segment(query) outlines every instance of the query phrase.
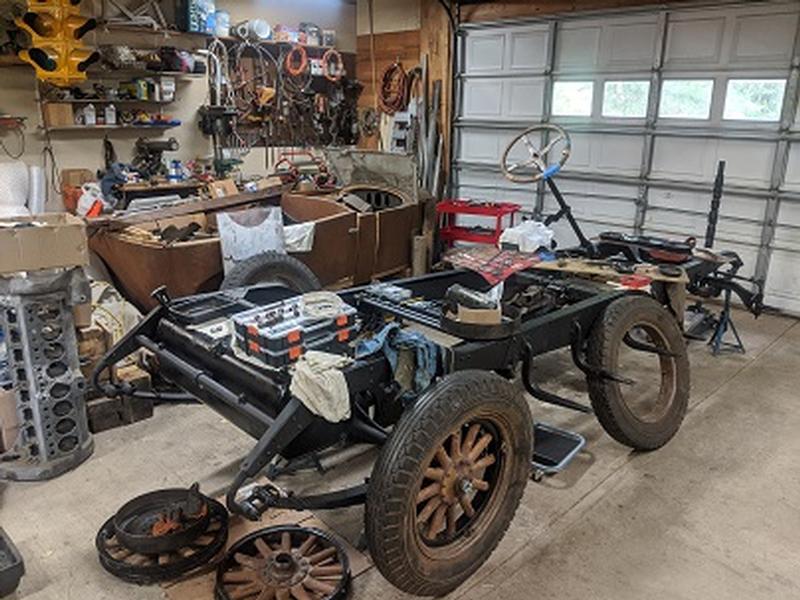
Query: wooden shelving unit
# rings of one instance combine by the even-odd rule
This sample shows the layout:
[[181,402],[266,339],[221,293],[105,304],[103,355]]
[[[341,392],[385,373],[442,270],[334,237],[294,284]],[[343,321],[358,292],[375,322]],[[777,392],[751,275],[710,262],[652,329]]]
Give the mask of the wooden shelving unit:
[[121,130],[166,130],[178,127],[181,125],[154,124],[156,125],[104,125],[86,126],[82,125],[64,126],[55,126],[51,127],[43,126],[39,128],[51,132],[87,132],[98,131]]

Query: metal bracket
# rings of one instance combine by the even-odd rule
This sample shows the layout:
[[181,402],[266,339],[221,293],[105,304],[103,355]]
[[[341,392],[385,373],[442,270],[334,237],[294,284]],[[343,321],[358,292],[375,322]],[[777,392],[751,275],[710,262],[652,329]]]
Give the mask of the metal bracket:
[[255,494],[242,501],[237,501],[236,497],[239,490],[247,480],[255,477],[279,454],[318,417],[314,416],[296,397],[291,397],[286,405],[281,411],[242,463],[238,474],[228,491],[226,497],[226,504],[231,513],[241,514],[250,520],[258,520],[261,514],[270,507],[270,501],[265,502],[262,494]]
[[589,377],[604,379],[627,385],[635,385],[635,380],[623,377],[598,366],[589,365],[584,358],[583,351],[585,340],[582,328],[578,321],[573,321],[573,340],[571,346],[571,352],[573,361],[580,371]]

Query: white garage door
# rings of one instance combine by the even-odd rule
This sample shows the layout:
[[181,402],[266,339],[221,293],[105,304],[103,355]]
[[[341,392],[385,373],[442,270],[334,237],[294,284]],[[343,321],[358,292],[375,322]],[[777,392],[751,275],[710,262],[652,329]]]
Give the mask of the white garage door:
[[[800,113],[798,95],[800,72],[800,2],[793,1],[722,3],[712,8],[625,12],[463,26],[459,50],[458,109],[454,171],[455,194],[462,197],[520,202],[533,216],[553,212],[554,202],[543,186],[518,186],[505,181],[499,173],[498,159],[507,143],[521,130],[535,123],[550,122],[565,126],[573,137],[573,155],[558,182],[588,233],[612,230],[704,238],[717,162],[727,161],[726,191],[722,205],[716,248],[738,251],[747,264],[742,274],[754,275],[766,283],[768,304],[800,314]],[[562,247],[575,242],[565,225],[556,227]]]

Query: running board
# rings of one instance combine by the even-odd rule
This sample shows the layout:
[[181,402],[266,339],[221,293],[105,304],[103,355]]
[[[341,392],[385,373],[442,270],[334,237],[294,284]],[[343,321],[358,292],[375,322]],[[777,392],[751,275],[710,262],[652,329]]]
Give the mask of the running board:
[[579,434],[567,431],[539,422],[534,422],[534,449],[532,461],[532,477],[535,481],[539,481],[546,475],[552,475],[563,471],[586,445],[586,439]]

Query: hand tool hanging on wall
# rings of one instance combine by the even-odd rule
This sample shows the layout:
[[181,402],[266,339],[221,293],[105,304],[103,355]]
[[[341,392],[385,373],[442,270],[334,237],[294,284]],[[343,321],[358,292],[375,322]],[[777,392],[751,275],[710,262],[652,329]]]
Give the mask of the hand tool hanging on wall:
[[80,10],[80,0],[52,0],[48,2],[29,0],[27,12],[20,18],[15,20],[17,26],[28,34],[31,39],[30,47],[19,52],[19,57],[33,66],[39,79],[61,87],[66,87],[74,83],[86,80],[86,72],[89,67],[99,60],[100,56],[97,52],[87,47],[82,40],[91,31],[97,27],[97,21],[93,18],[82,17]]

